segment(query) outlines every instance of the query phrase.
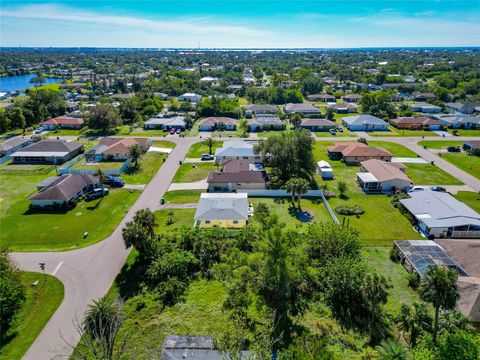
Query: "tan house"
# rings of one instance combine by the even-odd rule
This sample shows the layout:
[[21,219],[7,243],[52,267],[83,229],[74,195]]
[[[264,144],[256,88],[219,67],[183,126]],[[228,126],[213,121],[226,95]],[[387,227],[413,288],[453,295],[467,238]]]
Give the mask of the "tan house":
[[152,140],[148,138],[115,138],[105,137],[107,138],[102,138],[99,144],[93,147],[86,152],[86,157],[87,161],[99,161],[106,160],[123,161],[129,159],[129,151],[130,147],[137,144],[141,146],[144,151],[148,150],[152,142]]
[[246,193],[202,193],[195,214],[195,227],[207,228],[212,227],[235,228],[240,228],[246,226],[248,222],[248,215],[249,207],[248,198]]
[[387,162],[391,162],[393,155],[389,152],[383,148],[371,147],[363,143],[357,142],[345,142],[343,143],[338,143],[333,146],[328,147],[327,149],[329,157],[334,160],[342,160],[348,165],[357,165],[366,160],[375,159],[382,160]]
[[404,172],[405,166],[400,163],[393,163],[375,159],[360,162],[360,171],[357,175],[357,181],[364,192],[384,192],[407,191],[412,185],[412,181]]
[[263,190],[267,188],[267,177],[262,165],[252,163],[254,161],[246,160],[228,160],[222,163],[223,167],[223,171],[210,172],[207,179],[208,187],[208,192],[230,192],[240,190]]

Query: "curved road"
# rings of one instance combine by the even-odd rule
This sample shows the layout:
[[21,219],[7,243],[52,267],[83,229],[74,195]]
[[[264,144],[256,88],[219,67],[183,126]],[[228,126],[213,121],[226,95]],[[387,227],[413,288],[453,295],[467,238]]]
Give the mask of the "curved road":
[[[68,356],[73,349],[66,344],[75,345],[81,336],[75,329],[75,322],[80,320],[91,301],[106,294],[123,265],[130,250],[124,247],[121,231],[125,223],[131,220],[136,211],[145,208],[158,209],[160,199],[168,189],[171,182],[179,166],[179,161],[184,160],[190,146],[201,140],[197,138],[188,138],[168,137],[177,144],[153,179],[146,187],[136,202],[112,234],[103,241],[88,247],[76,250],[63,252],[13,253],[12,256],[21,268],[30,271],[39,271],[39,262],[46,262],[46,272],[55,275],[63,282],[65,289],[65,296],[62,303],[25,355],[23,359],[30,360],[47,360],[61,356]],[[412,150],[427,161],[435,161],[436,165],[462,181],[474,191],[480,191],[480,180],[466,173],[417,144],[420,138],[397,137],[366,137],[373,140],[394,142],[405,146]],[[453,140],[472,140],[477,138],[457,137]],[[439,137],[430,137],[423,140],[447,140]],[[351,140],[357,141],[357,138],[338,138],[338,141]],[[332,141],[332,138],[316,138],[317,141]],[[249,140],[259,140],[254,138]]]

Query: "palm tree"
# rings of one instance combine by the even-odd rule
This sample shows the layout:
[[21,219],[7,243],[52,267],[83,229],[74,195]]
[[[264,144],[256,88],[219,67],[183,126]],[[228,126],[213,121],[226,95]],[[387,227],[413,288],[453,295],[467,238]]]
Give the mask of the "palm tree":
[[99,179],[100,187],[103,188],[103,184],[106,176],[104,172],[101,168],[97,168],[96,172],[95,172],[94,176],[97,176]]
[[301,209],[301,199],[302,195],[306,193],[309,189],[309,184],[305,179],[296,177],[289,180],[285,185],[285,190],[292,193],[292,203],[294,206],[294,197],[297,196],[298,207],[299,211],[303,211]]
[[343,181],[339,181],[337,184],[337,188],[340,193],[340,197],[343,198],[345,197],[345,193],[347,192],[348,188],[347,184]]
[[377,360],[407,360],[407,352],[403,345],[397,341],[393,339],[388,339],[382,342],[378,350],[378,355]]
[[297,113],[292,113],[294,114],[291,114],[289,119],[291,124],[296,128],[297,127],[301,124],[302,117],[301,116],[301,115]]
[[457,301],[460,297],[457,286],[458,272],[452,269],[435,266],[429,268],[422,278],[419,288],[419,294],[423,300],[430,303],[434,306],[435,310],[433,340],[436,345],[439,323],[439,315],[440,309],[447,310],[452,310],[455,306]]
[[412,307],[406,304],[402,304],[400,311],[397,318],[397,322],[399,329],[407,333],[411,333],[408,340],[404,334],[404,337],[408,342],[411,347],[416,347],[416,341],[423,331],[427,331],[431,330],[432,324],[432,319],[429,313],[427,306],[423,303],[418,303],[414,302]]
[[212,155],[212,149],[216,142],[212,137],[207,137],[203,142],[203,144],[207,146],[209,149],[209,154]]
[[128,148],[128,152],[129,156],[130,157],[134,160],[135,164],[134,163],[135,167],[138,167],[138,160],[140,160],[143,156],[145,152],[141,145],[137,144],[133,144]]
[[248,121],[245,119],[243,119],[239,122],[239,126],[242,131],[242,136],[244,136],[245,137],[249,129]]

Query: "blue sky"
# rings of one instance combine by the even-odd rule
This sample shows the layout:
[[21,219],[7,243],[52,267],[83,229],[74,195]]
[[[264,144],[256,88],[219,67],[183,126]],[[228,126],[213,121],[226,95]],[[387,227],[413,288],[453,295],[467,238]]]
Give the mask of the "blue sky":
[[82,46],[105,47],[199,47],[250,48],[254,47],[323,48],[361,47],[442,46],[480,46],[480,0],[328,0],[298,0],[294,1],[280,0],[255,1],[245,0],[198,0],[194,1],[166,0],[77,0],[46,1],[34,0],[2,0],[0,6],[0,42],[2,46]]

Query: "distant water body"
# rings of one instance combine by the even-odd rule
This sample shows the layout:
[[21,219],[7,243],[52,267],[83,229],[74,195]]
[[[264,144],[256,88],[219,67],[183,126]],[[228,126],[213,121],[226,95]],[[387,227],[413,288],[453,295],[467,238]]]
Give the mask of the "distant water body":
[[[36,76],[36,74],[27,74],[23,75],[14,76],[6,77],[0,77],[0,92],[7,92],[20,91],[29,88],[33,87],[34,85],[30,83],[30,80]],[[44,84],[58,83],[64,80],[60,78],[45,78]]]

